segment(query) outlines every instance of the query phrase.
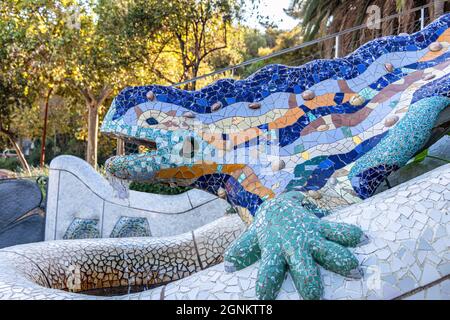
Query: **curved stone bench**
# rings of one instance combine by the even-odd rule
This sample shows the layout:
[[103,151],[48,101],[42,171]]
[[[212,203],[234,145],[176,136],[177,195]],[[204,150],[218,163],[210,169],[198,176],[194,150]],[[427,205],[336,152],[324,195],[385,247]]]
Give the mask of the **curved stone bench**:
[[[244,228],[238,217],[233,215],[225,217],[194,232],[171,238],[143,238],[54,241],[17,246],[0,250],[0,298],[5,299],[255,299],[254,287],[258,263],[233,274],[224,273],[222,264],[202,270],[220,260],[220,253]],[[446,165],[375,196],[361,203],[345,208],[327,219],[357,224],[370,236],[370,244],[354,249],[365,272],[362,280],[350,280],[322,269],[326,299],[370,299],[435,298],[450,299],[450,250],[449,246],[450,224],[450,165]],[[163,283],[196,272],[196,273],[180,280],[142,292],[112,297],[98,297],[67,292],[58,289],[82,291],[92,288],[143,284],[149,278],[148,284]],[[278,299],[300,299],[289,277],[283,286]],[[175,267],[180,261],[185,261],[182,268]]]
[[67,230],[77,222],[89,224],[95,229],[95,237],[104,238],[113,237],[121,218],[131,218],[146,222],[147,233],[142,236],[150,236],[159,237],[176,235],[193,230],[222,217],[229,206],[226,201],[204,191],[193,189],[178,195],[162,195],[133,191],[129,191],[129,197],[124,199],[119,198],[108,181],[91,167],[88,163],[77,157],[64,155],[55,158],[50,165],[47,208],[46,213],[45,240],[55,240],[67,238]]
[[0,299],[89,299],[93,296],[73,293],[105,289],[106,294],[111,292],[139,290],[177,280],[221,262],[225,248],[244,230],[245,226],[237,215],[228,215],[191,232],[172,237],[153,238],[147,237],[134,238],[67,240],[49,241],[10,247],[0,250]]

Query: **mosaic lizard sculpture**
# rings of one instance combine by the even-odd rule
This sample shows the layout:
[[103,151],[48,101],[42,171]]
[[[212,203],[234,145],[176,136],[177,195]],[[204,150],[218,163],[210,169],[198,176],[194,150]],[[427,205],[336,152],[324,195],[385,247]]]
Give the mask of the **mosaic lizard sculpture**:
[[367,238],[358,226],[324,221],[319,218],[336,209],[369,198],[389,174],[403,166],[425,145],[440,114],[450,103],[450,15],[445,15],[417,34],[386,37],[369,42],[345,58],[330,60],[317,60],[299,67],[272,65],[263,68],[245,80],[220,80],[197,91],[184,91],[176,88],[156,85],[126,88],[115,98],[102,126],[103,132],[157,148],[141,153],[115,157],[108,160],[106,165],[108,173],[119,179],[170,183],[178,185],[188,185],[205,190],[224,198],[237,209],[243,220],[250,224],[247,230],[225,253],[225,266],[230,271],[241,269],[260,260],[256,295],[262,299],[272,299],[276,297],[288,270],[296,287],[304,299],[320,299],[323,291],[318,265],[347,277],[362,277],[356,258],[348,248],[367,242]]

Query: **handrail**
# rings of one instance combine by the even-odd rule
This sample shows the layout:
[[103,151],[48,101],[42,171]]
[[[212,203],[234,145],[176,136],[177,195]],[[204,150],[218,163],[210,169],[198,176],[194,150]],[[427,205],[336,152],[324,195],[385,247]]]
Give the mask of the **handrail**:
[[[288,48],[283,49],[273,53],[260,57],[253,58],[236,65],[217,70],[200,76],[195,77],[191,79],[176,83],[171,85],[172,87],[176,87],[194,82],[205,78],[237,69],[257,62],[266,60],[275,57],[300,49],[328,40],[339,37],[348,33],[363,29],[368,27],[368,22],[360,25],[329,35],[313,40],[305,42],[299,45]],[[424,26],[424,21],[425,17],[424,12],[425,9],[431,7],[433,3],[428,4],[414,8],[410,10],[392,15],[387,17],[376,20],[375,23],[380,23],[388,21],[399,17],[403,15],[410,14],[421,10],[421,28],[425,27]]]

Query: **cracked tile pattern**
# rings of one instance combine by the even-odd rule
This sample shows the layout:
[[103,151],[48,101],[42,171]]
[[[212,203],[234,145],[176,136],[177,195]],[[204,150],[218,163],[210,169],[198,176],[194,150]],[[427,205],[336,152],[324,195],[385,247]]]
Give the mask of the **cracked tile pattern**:
[[155,181],[192,186],[222,197],[237,208],[246,221],[251,221],[262,203],[287,191],[295,189],[310,194],[323,209],[333,209],[354,203],[372,196],[382,181],[390,174],[403,166],[426,142],[440,112],[449,105],[450,41],[450,14],[445,14],[422,30],[413,34],[394,35],[370,41],[347,56],[339,59],[318,60],[296,67],[269,65],[242,80],[222,79],[196,91],[182,90],[172,86],[150,85],[124,88],[115,98],[102,125],[102,132],[147,143],[155,143],[157,150],[109,158],[105,169],[113,176],[121,180]]
[[[449,245],[450,225],[450,195],[450,169],[450,165],[445,165],[401,185],[377,195],[361,203],[353,205],[325,218],[326,220],[350,223],[358,226],[370,237],[370,244],[352,249],[364,271],[364,277],[360,280],[345,278],[324,269],[320,269],[325,289],[324,299],[393,299],[450,275],[450,249]],[[166,286],[166,299],[256,299],[255,284],[258,272],[259,262],[249,267],[233,273],[226,273],[222,265],[218,265]],[[431,299],[431,295],[439,295],[440,299],[449,299],[448,280],[424,290],[432,294],[417,293],[414,297]],[[277,299],[300,299],[289,274],[282,286]]]
[[405,298],[407,300],[450,300],[450,280],[448,279],[431,287],[425,289]]
[[[142,287],[150,287],[181,279],[221,261],[224,249],[244,230],[244,225],[237,215],[229,215],[192,232],[173,237],[150,238],[87,239],[83,240],[51,241],[32,244],[28,246],[14,246],[0,251],[0,299],[35,299],[92,298],[84,294],[76,294],[71,292],[84,292],[95,289],[135,286]],[[137,294],[152,295],[150,291]],[[221,239],[216,241],[210,237]]]
[[[324,218],[328,220],[355,224],[370,236],[370,244],[352,249],[364,271],[364,277],[360,280],[348,279],[321,268],[325,299],[393,299],[427,285],[450,275],[450,250],[449,246],[450,224],[450,165],[445,165],[423,175]],[[137,293],[112,297],[96,297],[48,288],[67,288],[67,280],[74,280],[73,262],[84,263],[91,260],[97,266],[108,263],[110,255],[118,258],[116,268],[124,274],[125,268],[139,272],[138,266],[153,261],[143,248],[155,245],[165,249],[159,251],[163,255],[170,255],[167,251],[172,245],[167,239],[156,242],[151,239],[135,239],[74,240],[40,243],[11,247],[0,251],[0,299],[160,299],[163,290],[163,299],[255,299],[255,282],[258,271],[258,263],[234,273],[225,273],[223,264],[218,264],[201,271],[196,258],[191,259],[190,266],[199,272],[164,286]],[[430,299],[439,293],[441,299],[449,299],[448,279],[406,298],[425,298]],[[277,299],[300,299],[289,274],[282,286]],[[236,215],[224,218],[226,228],[235,223],[237,227],[230,238],[235,238],[243,229],[243,225]],[[195,251],[189,241],[190,236],[176,239],[177,248],[185,246],[191,254]],[[213,226],[206,232],[202,231],[195,235],[195,239],[201,239],[203,234],[215,234],[217,226]],[[113,284],[116,278],[106,273],[103,277]],[[91,271],[99,274],[100,266]],[[189,271],[188,267],[180,273]],[[122,259],[129,259],[123,262],[118,262]]]
[[122,216],[117,222],[113,230],[110,235],[111,238],[137,237],[146,237],[151,236],[151,234],[147,218],[142,217],[136,218],[138,217],[128,217]]
[[[281,296],[298,297],[297,290],[305,298],[320,298],[321,294],[308,294],[325,283],[325,298],[338,299],[362,297],[392,299],[434,283],[444,277],[448,255],[447,230],[438,230],[438,226],[448,225],[448,201],[442,197],[449,184],[447,172],[429,173],[423,181],[413,180],[420,188],[420,195],[411,191],[414,186],[409,182],[366,201],[388,175],[406,164],[409,159],[425,145],[440,114],[450,103],[450,64],[449,60],[450,18],[448,13],[416,34],[387,37],[370,42],[343,59],[319,60],[297,68],[276,65],[265,67],[244,81],[222,80],[195,92],[182,91],[170,87],[152,86],[127,88],[117,96],[103,123],[103,130],[126,138],[155,142],[157,151],[111,158],[106,165],[107,171],[117,179],[167,182],[194,186],[227,199],[248,222],[254,215],[258,246],[250,228],[244,236],[242,250],[260,251],[261,257],[255,288],[258,298],[274,298],[281,288]],[[116,287],[130,285],[130,272],[134,282],[145,281],[137,271],[143,264],[139,259],[145,252],[120,254],[118,276],[105,260],[118,255],[108,254],[96,247],[93,252],[85,248],[81,266],[65,257],[75,276],[67,276],[67,270],[54,263],[42,272],[51,287],[89,289],[93,286]],[[197,295],[200,291],[196,275],[185,278],[203,265],[194,233],[178,237],[178,252],[173,252],[163,244],[152,249],[162,258],[161,246],[175,257],[170,263],[170,277],[184,278],[177,282],[170,282],[159,293],[166,298]],[[216,294],[240,297],[242,289],[237,275],[219,274],[217,281],[226,286]],[[321,236],[354,246],[363,230],[371,238],[370,244],[350,251],[337,246],[323,245]],[[363,280],[349,280],[319,269],[314,263],[322,261],[323,266],[350,278],[359,263],[366,272]],[[299,208],[284,198],[292,190],[307,197],[309,205],[298,203]],[[345,204],[355,204],[326,218],[318,219]],[[426,215],[419,212],[415,204],[436,210]],[[281,283],[288,267],[293,279]],[[153,272],[166,274],[164,267],[159,266]],[[183,264],[182,252],[193,262]],[[91,281],[88,266],[95,266]],[[304,250],[298,255],[297,244]],[[65,252],[57,252],[58,260]],[[255,281],[253,273],[247,279]],[[63,269],[66,275],[57,275]],[[158,276],[152,275],[158,285]]]

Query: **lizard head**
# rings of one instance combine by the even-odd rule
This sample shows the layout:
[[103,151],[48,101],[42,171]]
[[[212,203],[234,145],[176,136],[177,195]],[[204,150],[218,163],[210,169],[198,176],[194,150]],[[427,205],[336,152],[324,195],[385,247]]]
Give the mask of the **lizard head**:
[[[260,128],[266,122],[260,117],[281,117],[283,112],[273,112],[273,104],[263,103],[251,104],[226,98],[214,98],[209,92],[207,87],[199,91],[186,91],[171,87],[153,85],[126,88],[115,98],[102,124],[102,133],[122,138],[128,142],[147,147],[143,152],[112,157],[106,161],[106,169],[108,174],[120,179],[127,180],[164,183],[183,186],[190,185],[223,197],[234,204],[244,207],[251,203],[250,213],[255,211],[258,204],[275,194],[273,189],[283,188],[278,179],[273,178],[275,188],[269,188],[263,185],[255,174],[262,175],[272,173],[273,161],[270,155],[277,153],[278,144],[274,142],[276,138],[272,131]],[[224,87],[229,80],[216,82],[213,86]]]
[[[145,87],[130,87],[123,90],[114,100],[110,109],[105,118],[102,127],[104,133],[119,137],[130,143],[141,146],[141,152],[118,156],[110,158],[106,164],[107,171],[114,176],[121,179],[137,181],[154,181],[158,180],[160,171],[187,166],[193,166],[213,159],[216,151],[213,145],[203,140],[200,131],[209,127],[203,123],[201,118],[195,118],[195,114],[187,110],[179,110],[176,104],[165,102],[164,94],[156,94],[159,86],[147,86]],[[166,177],[172,184],[184,179]]]

